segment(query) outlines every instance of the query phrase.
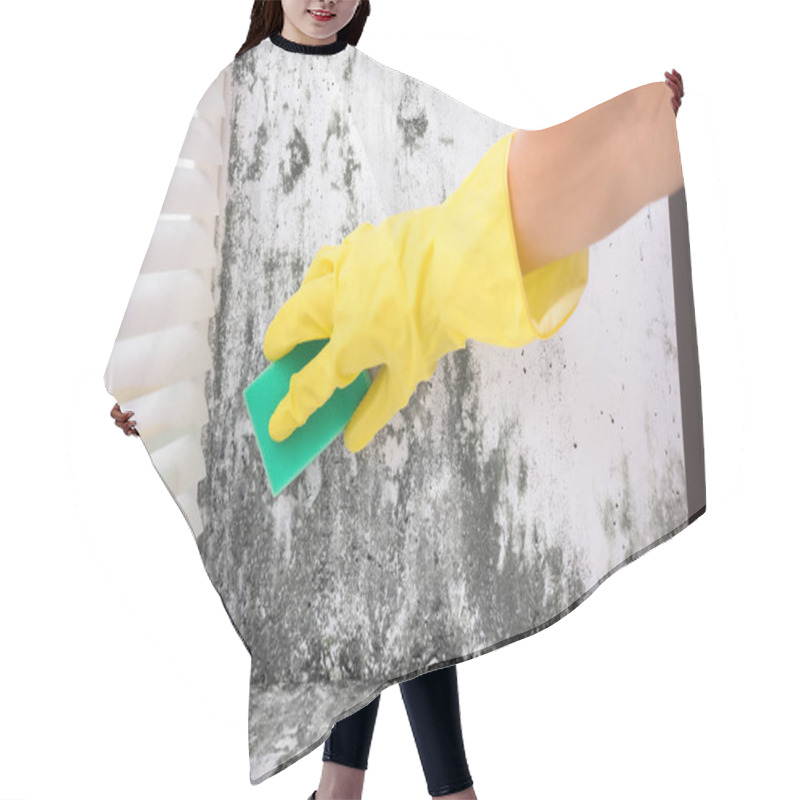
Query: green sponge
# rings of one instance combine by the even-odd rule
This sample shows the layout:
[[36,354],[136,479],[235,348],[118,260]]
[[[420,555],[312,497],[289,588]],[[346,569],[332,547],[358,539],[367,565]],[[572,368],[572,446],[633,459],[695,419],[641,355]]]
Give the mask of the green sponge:
[[256,436],[272,494],[276,496],[300,474],[342,431],[367,391],[371,382],[368,370],[364,370],[353,382],[343,389],[336,389],[327,402],[315,412],[283,442],[277,442],[270,436],[268,428],[272,414],[288,391],[291,377],[316,356],[329,340],[328,339],[303,342],[282,358],[274,362],[246,387],[243,394]]

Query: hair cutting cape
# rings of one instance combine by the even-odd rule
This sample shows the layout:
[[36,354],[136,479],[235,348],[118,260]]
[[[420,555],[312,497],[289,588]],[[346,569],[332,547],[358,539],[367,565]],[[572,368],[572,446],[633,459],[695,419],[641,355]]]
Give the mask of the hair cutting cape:
[[251,659],[249,714],[250,781],[258,784],[321,745],[336,722],[361,708],[391,685],[486,653],[540,631],[572,611],[615,571],[683,529],[706,509],[700,388],[684,190],[650,204],[589,250],[589,276],[578,305],[555,335],[516,350],[474,342],[442,358],[434,374],[365,449],[352,455],[340,436],[277,497],[272,496],[243,392],[266,368],[262,339],[277,310],[296,292],[317,250],[338,243],[361,223],[444,201],[498,139],[513,130],[426,84],[384,66],[349,45],[331,54],[292,52],[267,39],[225,67],[198,104],[106,370],[104,385],[125,410],[134,410],[142,442],[193,532],[205,569]]

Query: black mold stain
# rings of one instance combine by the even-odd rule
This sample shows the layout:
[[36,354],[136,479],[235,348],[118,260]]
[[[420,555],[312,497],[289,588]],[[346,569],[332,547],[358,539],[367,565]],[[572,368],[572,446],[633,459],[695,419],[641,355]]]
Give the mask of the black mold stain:
[[244,336],[244,341],[251,346],[245,348],[250,351],[254,350],[255,339],[254,334],[254,321],[252,313],[248,313],[245,325]]
[[622,488],[617,498],[607,497],[603,505],[602,512],[603,528],[606,535],[610,540],[619,535],[628,539],[633,529],[632,508],[632,493],[629,470],[629,460],[627,454],[623,454],[621,466]]
[[[448,436],[444,443],[446,459],[456,461],[466,467],[458,474],[461,481],[457,495],[440,510],[443,528],[447,523],[453,528],[452,515],[456,514],[463,544],[455,555],[461,558],[458,568],[467,582],[467,592],[473,608],[480,608],[479,622],[480,630],[473,632],[475,636],[490,638],[509,626],[509,620],[520,619],[520,625],[541,621],[561,611],[574,596],[571,592],[584,590],[577,565],[570,563],[560,546],[547,544],[541,533],[539,520],[520,517],[520,507],[514,498],[522,495],[528,485],[529,466],[520,460],[516,482],[517,493],[511,485],[508,458],[519,435],[518,425],[508,424],[500,433],[498,443],[489,454],[484,453],[480,423],[468,427],[464,420],[483,418],[475,391],[477,368],[468,349],[449,355],[445,377],[448,406],[446,417]],[[494,582],[491,567],[499,568],[502,540],[522,542],[526,528],[533,525],[532,553],[524,554],[507,543],[501,569]],[[502,531],[498,518],[505,518],[509,531]],[[506,591],[499,593],[493,589],[499,581]],[[530,620],[530,609],[535,609],[536,620]],[[526,615],[524,624],[519,615],[524,611]],[[450,639],[442,639],[443,647]]]
[[221,251],[221,261],[216,287],[217,294],[215,315],[211,317],[209,325],[209,342],[212,353],[213,375],[213,395],[209,398],[210,414],[214,402],[221,397],[222,388],[221,384],[224,366],[224,352],[221,343],[227,339],[226,332],[226,321],[228,317],[228,305],[231,292],[231,285],[230,264],[235,255],[233,242],[236,238],[237,232],[236,217],[237,207],[232,198],[229,198],[225,210],[225,227],[226,233],[223,240]]
[[292,136],[287,143],[286,148],[289,154],[288,169],[285,161],[281,160],[279,167],[282,183],[282,187],[285,194],[291,194],[297,182],[310,164],[310,150],[306,140],[295,124]]
[[629,468],[629,459],[627,453],[625,453],[622,462],[622,477],[623,485],[622,494],[619,511],[619,522],[621,530],[628,534],[631,532],[633,526],[632,513],[632,491]]
[[347,82],[351,82],[353,73],[353,68],[355,53],[351,53],[349,56],[342,74],[343,79]]
[[528,467],[525,461],[520,457],[519,461],[518,478],[518,483],[517,487],[519,496],[522,496],[527,488],[528,482]]
[[342,234],[343,239],[357,224],[355,217],[355,209],[357,205],[355,194],[355,175],[361,171],[361,164],[356,157],[352,144],[352,138],[350,134],[350,125],[337,108],[333,112],[327,128],[324,149],[326,155],[330,150],[330,144],[331,138],[338,143],[339,149],[336,155],[336,165],[344,163],[343,177],[345,188],[348,196],[349,218],[349,229]]
[[256,82],[259,79],[257,71],[257,61],[256,54],[252,48],[251,50],[234,60],[232,66],[232,84],[238,86],[246,86],[249,93],[252,92]]
[[341,141],[343,134],[344,125],[341,112],[337,109],[334,109],[326,130],[325,147],[325,152],[327,152],[327,148],[331,138]]
[[405,118],[399,112],[396,118],[396,122],[402,133],[405,146],[412,150],[426,134],[428,127],[428,121],[427,114],[423,111],[413,117]]
[[662,474],[661,484],[651,495],[648,505],[650,516],[650,530],[662,531],[671,529],[688,517],[685,464],[682,455],[682,451],[673,451],[667,458],[666,468]]
[[429,122],[425,108],[418,108],[413,81],[405,80],[403,90],[396,117],[396,123],[402,134],[405,147],[412,151],[417,148],[428,130]]
[[257,180],[261,177],[263,170],[263,155],[266,145],[268,136],[266,124],[262,122],[257,129],[256,134],[256,144],[252,159],[248,165],[245,174],[246,179],[252,181]]

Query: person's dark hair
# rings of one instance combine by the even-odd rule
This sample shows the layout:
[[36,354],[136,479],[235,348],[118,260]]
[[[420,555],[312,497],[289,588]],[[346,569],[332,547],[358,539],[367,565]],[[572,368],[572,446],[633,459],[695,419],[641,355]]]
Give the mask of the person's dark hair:
[[[282,32],[284,20],[282,5],[279,0],[255,0],[251,13],[251,21],[249,30],[245,41],[236,54],[236,58],[248,51],[273,34]],[[370,0],[362,0],[350,22],[337,33],[337,40],[345,39],[350,45],[354,46],[358,43],[368,16],[370,12]]]

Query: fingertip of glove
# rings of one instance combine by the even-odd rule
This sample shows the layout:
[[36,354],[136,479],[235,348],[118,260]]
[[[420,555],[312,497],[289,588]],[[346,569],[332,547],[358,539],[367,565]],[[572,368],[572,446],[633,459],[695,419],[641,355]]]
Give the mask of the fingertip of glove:
[[293,348],[293,346],[280,345],[269,342],[265,342],[262,347],[262,351],[266,360],[272,363],[276,362],[285,357]]
[[285,323],[284,318],[279,314],[275,316],[266,329],[262,342],[262,351],[267,360],[272,361],[276,361],[282,358],[292,349],[292,345],[288,342],[285,333]]
[[274,343],[269,335],[269,330],[264,338],[262,345],[262,351],[266,359],[271,362],[279,360],[285,354],[281,352],[279,347]]
[[360,448],[356,447],[350,437],[349,438],[345,430],[344,438],[344,442],[345,446],[350,453],[354,454],[358,452]]
[[281,442],[288,438],[292,431],[287,429],[287,423],[277,411],[273,413],[270,419],[268,428],[270,437],[276,442]]
[[371,437],[365,441],[363,436],[360,437],[351,431],[346,426],[344,433],[344,443],[347,449],[353,454],[360,452],[374,437]]

